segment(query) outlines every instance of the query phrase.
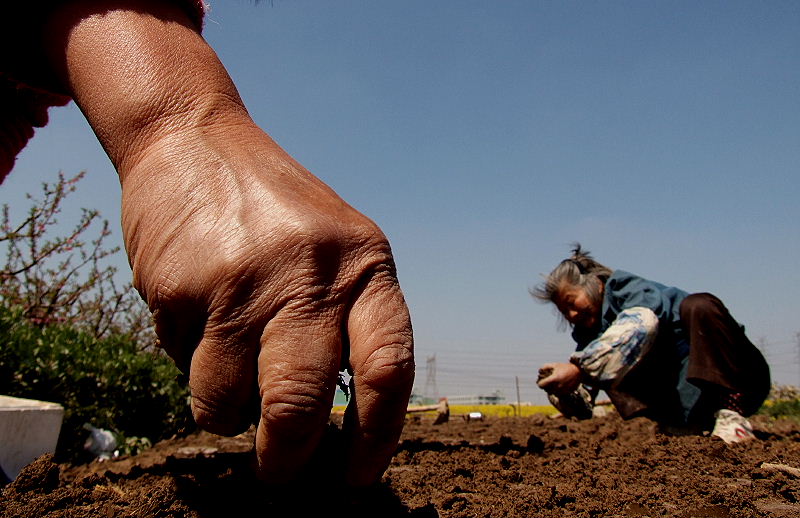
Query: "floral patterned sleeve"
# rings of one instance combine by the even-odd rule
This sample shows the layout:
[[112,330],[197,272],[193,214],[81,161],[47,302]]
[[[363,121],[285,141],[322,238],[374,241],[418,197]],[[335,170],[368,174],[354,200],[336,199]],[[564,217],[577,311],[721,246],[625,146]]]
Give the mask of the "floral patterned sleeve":
[[571,354],[570,361],[578,366],[589,379],[596,382],[607,382],[615,380],[625,375],[653,345],[658,329],[658,319],[651,309],[644,307],[634,307],[622,311],[602,335],[587,345],[585,349]]

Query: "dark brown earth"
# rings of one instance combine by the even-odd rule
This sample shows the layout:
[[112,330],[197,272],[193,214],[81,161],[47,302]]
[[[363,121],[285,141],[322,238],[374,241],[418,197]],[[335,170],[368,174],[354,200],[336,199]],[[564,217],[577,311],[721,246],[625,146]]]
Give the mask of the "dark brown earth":
[[800,517],[800,479],[789,471],[762,466],[767,463],[800,468],[800,427],[795,421],[757,416],[754,421],[759,441],[730,446],[710,437],[665,435],[644,418],[624,422],[614,415],[581,422],[538,416],[527,418],[498,418],[469,422],[456,418],[436,427],[428,417],[409,418],[398,450],[379,487],[353,495],[339,486],[338,464],[330,458],[319,461],[332,469],[290,487],[265,487],[254,479],[249,468],[251,437],[223,438],[204,433],[162,442],[138,456],[80,466],[58,465],[45,456],[30,465],[0,496],[0,517],[206,517],[337,516],[490,517],[512,516],[651,517]]

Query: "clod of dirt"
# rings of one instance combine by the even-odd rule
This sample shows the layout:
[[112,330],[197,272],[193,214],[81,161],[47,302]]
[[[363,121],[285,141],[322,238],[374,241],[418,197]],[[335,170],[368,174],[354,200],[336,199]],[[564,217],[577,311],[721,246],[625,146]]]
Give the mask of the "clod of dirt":
[[537,436],[532,433],[528,438],[526,445],[526,452],[534,454],[540,454],[544,452],[545,444],[543,440]]
[[17,477],[6,490],[10,492],[22,494],[34,491],[43,492],[49,492],[56,488],[59,484],[59,478],[60,472],[59,465],[53,462],[53,455],[49,454],[45,454],[36,459],[35,461],[24,467]]

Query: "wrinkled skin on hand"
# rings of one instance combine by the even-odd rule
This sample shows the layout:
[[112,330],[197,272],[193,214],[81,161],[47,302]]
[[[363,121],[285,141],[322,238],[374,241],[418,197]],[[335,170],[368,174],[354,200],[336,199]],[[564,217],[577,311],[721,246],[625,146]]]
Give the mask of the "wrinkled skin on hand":
[[[239,433],[250,425],[252,400],[257,386],[261,409],[257,440],[261,469],[267,478],[292,471],[313,452],[327,421],[339,369],[346,364],[354,373],[357,417],[351,432],[363,434],[362,440],[383,442],[382,435],[396,439],[404,416],[396,411],[388,422],[374,421],[385,405],[404,411],[413,367],[409,318],[397,280],[389,244],[376,225],[343,202],[338,196],[274,146],[266,136],[256,131],[245,141],[214,148],[206,137],[201,149],[169,149],[142,160],[123,183],[123,227],[137,287],[152,310],[161,344],[181,366],[189,366],[194,416],[202,427],[223,435]],[[184,170],[174,167],[175,156],[192,156],[192,164]],[[271,156],[252,156],[247,149],[268,149]],[[150,178],[155,171],[164,179],[155,183]],[[241,128],[230,131],[238,136],[245,132]]]
[[582,375],[580,369],[575,365],[571,363],[549,363],[543,365],[539,371],[539,378],[536,384],[548,393],[559,395],[569,394],[577,389],[581,382]]
[[268,482],[290,481],[310,458],[319,443],[329,417],[339,371],[346,366],[353,374],[354,397],[345,416],[346,482],[365,486],[378,480],[391,458],[402,428],[414,373],[411,321],[397,279],[390,247],[381,230],[295,161],[251,121],[227,73],[183,13],[170,4],[151,0],[119,0],[114,10],[98,9],[104,1],[71,2],[51,18],[52,60],[119,171],[123,195],[122,224],[135,285],[152,310],[161,345],[189,375],[194,417],[203,428],[223,435],[237,434],[256,421],[257,472]]

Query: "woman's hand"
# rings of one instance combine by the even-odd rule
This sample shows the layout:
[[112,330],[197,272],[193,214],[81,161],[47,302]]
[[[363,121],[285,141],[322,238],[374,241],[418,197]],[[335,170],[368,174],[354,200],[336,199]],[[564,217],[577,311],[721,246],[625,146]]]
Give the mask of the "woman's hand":
[[539,378],[537,382],[538,386],[547,392],[558,395],[562,395],[570,393],[576,390],[581,382],[581,371],[577,366],[571,363],[549,363],[542,366],[539,371]]

